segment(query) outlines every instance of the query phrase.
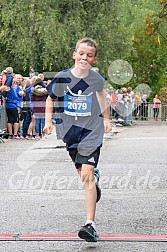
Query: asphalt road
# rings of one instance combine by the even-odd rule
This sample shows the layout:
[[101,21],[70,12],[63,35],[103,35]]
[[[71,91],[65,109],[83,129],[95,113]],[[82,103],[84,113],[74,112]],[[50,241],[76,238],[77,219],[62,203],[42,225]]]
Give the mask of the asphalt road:
[[[0,220],[1,234],[24,234],[73,233],[77,233],[80,227],[85,221],[84,191],[81,183],[77,176],[75,169],[61,141],[56,139],[53,133],[48,139],[43,141],[21,140],[10,140],[0,145],[0,167],[1,171],[0,176]],[[97,213],[96,217],[97,227],[99,234],[167,234],[167,122],[146,122],[130,127],[116,128],[116,133],[114,136],[110,134],[106,136],[102,149],[99,165],[101,172],[102,198],[97,205]],[[82,241],[0,241],[0,252],[34,252],[43,251],[54,252],[58,251],[109,252],[167,252],[167,242],[123,242],[117,241],[90,243]]]

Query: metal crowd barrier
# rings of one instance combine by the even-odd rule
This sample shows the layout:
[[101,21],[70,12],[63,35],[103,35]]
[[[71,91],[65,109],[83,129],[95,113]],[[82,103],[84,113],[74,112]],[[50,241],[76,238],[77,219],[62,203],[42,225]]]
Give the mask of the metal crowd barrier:
[[[135,110],[132,112],[133,120],[154,120],[154,114],[153,107],[153,103],[148,103],[147,106],[141,106],[143,105],[138,106],[138,114],[135,113]],[[163,104],[159,105],[159,107],[158,120],[165,121],[167,121],[167,104]]]
[[[154,114],[153,107],[153,103],[136,103],[134,104],[130,102],[126,104],[126,106],[122,103],[117,103],[116,108],[115,108],[114,106],[112,109],[112,103],[109,110],[111,117],[115,119],[114,116],[119,117],[126,121],[139,120],[147,121],[150,120],[154,120]],[[160,104],[159,107],[158,120],[165,121],[167,121],[167,104]],[[116,116],[113,112],[113,109],[114,108],[116,109],[114,109],[116,112]]]
[[0,101],[0,143],[3,143],[4,142],[3,139],[6,135],[7,133],[7,118],[5,104],[2,99],[0,99],[1,103]]
[[0,104],[0,129],[2,130],[7,128],[7,118],[5,104],[4,102]]

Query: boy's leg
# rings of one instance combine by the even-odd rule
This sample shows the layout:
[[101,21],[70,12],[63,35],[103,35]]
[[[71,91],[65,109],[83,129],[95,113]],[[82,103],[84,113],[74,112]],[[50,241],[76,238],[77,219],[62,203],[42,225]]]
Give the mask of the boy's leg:
[[94,173],[94,166],[89,165],[87,164],[83,164],[82,166],[81,175],[81,179],[84,185],[85,189],[85,198],[87,214],[87,220],[92,220],[93,222],[95,218],[96,202],[97,195],[95,182]]
[[[80,238],[84,239],[88,242],[97,242],[98,237],[96,231],[95,221],[96,202],[100,199],[101,193],[101,189],[100,189],[98,184],[99,178],[99,170],[96,168],[94,168],[94,165],[86,164],[81,164],[84,158],[89,159],[89,157],[82,157],[81,155],[77,161],[79,162],[76,162],[76,156],[78,155],[78,151],[75,147],[74,149],[69,149],[69,154],[73,162],[74,162],[85,188],[85,199],[86,205],[87,219],[85,224],[80,230],[78,234]],[[97,164],[99,156],[100,152],[100,148],[99,148],[94,152],[94,157]],[[95,181],[95,177],[96,175],[96,179]],[[100,190],[100,194],[98,193]]]
[[97,195],[95,183],[94,174],[94,166],[86,164],[80,164],[75,162],[77,153],[78,153],[77,149],[74,148],[69,150],[69,154],[73,162],[74,162],[78,172],[84,185],[85,189],[86,208],[87,210],[87,220],[91,220],[94,221],[95,217],[96,201]]
[[85,225],[80,229],[78,234],[81,239],[84,239],[88,242],[97,242],[98,236],[96,231],[95,218],[96,204],[97,198],[97,194],[95,181],[94,172],[94,166],[86,164],[83,164],[81,169],[80,176],[85,188],[85,199],[86,205],[87,219]]

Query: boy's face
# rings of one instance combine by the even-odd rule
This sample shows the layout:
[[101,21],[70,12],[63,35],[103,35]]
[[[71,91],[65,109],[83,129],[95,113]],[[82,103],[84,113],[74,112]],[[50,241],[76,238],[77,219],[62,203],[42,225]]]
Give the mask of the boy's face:
[[75,66],[76,66],[80,69],[86,69],[84,70],[90,69],[92,64],[95,64],[96,60],[96,48],[91,46],[88,46],[87,43],[81,43],[77,49],[73,54],[73,58],[75,61]]

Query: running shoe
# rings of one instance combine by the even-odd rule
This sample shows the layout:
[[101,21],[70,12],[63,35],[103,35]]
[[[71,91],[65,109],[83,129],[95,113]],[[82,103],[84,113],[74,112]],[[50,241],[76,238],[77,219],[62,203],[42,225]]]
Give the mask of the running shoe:
[[101,196],[101,189],[99,181],[100,177],[100,172],[98,168],[94,168],[94,174],[96,186],[97,196],[96,202],[98,202],[100,200]]
[[91,224],[91,223],[88,224],[82,227],[78,233],[78,236],[82,239],[86,240],[88,242],[97,242],[98,240],[98,236],[96,231]]

